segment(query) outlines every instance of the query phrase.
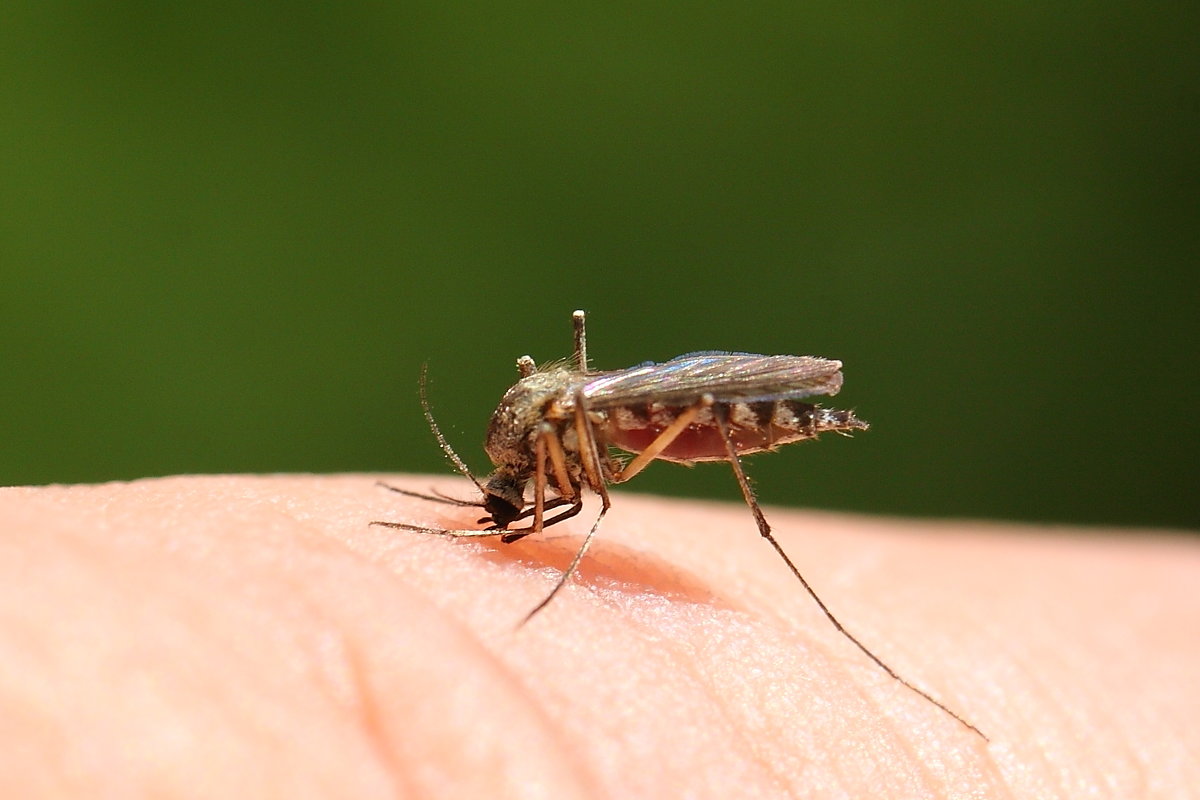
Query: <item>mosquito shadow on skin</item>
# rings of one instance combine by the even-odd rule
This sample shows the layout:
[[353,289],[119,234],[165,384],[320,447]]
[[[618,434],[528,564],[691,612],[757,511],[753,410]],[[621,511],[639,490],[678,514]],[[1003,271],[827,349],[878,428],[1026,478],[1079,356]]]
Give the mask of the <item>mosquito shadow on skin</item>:
[[[593,542],[571,582],[587,586],[631,593],[657,595],[671,600],[727,608],[728,604],[708,583],[686,570],[645,550],[633,548],[609,541],[600,540]],[[566,533],[526,537],[516,542],[506,544],[497,539],[475,540],[470,543],[479,546],[480,555],[493,563],[515,564],[538,570],[549,567],[559,572],[565,571],[582,542],[582,536]]]

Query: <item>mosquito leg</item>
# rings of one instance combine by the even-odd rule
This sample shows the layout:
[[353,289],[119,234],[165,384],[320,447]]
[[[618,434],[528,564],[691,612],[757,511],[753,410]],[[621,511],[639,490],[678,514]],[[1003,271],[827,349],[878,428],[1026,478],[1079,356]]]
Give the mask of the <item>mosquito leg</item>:
[[[579,514],[583,506],[582,502],[576,500],[570,508],[559,514],[544,521],[542,527],[536,530],[532,527],[513,529],[492,528],[469,530],[452,530],[432,528],[405,523],[382,521],[371,521],[370,525],[386,527],[454,538],[473,538],[500,537],[503,542],[508,543],[518,540],[532,533],[540,532],[546,528]],[[546,505],[546,509],[559,507],[569,501],[557,498]]]
[[715,406],[714,416],[724,444],[728,458],[744,498],[752,513],[762,537],[767,540],[835,628],[886,673],[900,683],[940,709],[986,741],[990,741],[979,729],[924,691],[900,676],[845,628],[820,598],[774,537],[746,476],[729,432],[727,417],[728,409],[723,406]]
[[640,453],[623,468],[613,479],[613,483],[621,483],[629,480],[641,471],[676,439],[694,420],[702,410],[712,406],[714,402],[712,395],[706,393],[695,403],[687,408]]
[[[544,423],[535,444],[534,504],[532,508],[533,521],[528,528],[505,531],[501,536],[502,543],[512,543],[532,533],[538,533],[544,530],[546,523],[544,517],[545,510],[560,505],[565,501],[563,497],[556,498],[547,503],[545,494],[547,485],[546,475],[547,441],[553,439],[557,444],[557,439],[552,427]],[[557,522],[578,512],[577,508],[557,517],[552,521]],[[522,518],[529,514],[531,510],[527,509],[517,517]]]
[[546,480],[545,470],[546,462],[546,436],[544,431],[536,438],[535,446],[534,509],[532,527],[533,532],[540,532],[543,528]]
[[372,521],[368,525],[378,526],[411,531],[454,538],[467,538],[502,537],[510,531],[495,528],[475,530],[450,530],[431,528],[404,523],[384,521]]
[[575,500],[570,508],[563,512],[551,518],[546,520],[543,526],[543,530],[565,520],[575,516],[581,512],[583,505],[582,500]]
[[[510,543],[578,514],[583,507],[573,493],[547,500],[545,494],[547,484],[546,467],[547,455],[554,466],[557,479],[564,481],[567,490],[573,489],[568,478],[557,475],[560,469],[563,476],[568,475],[562,446],[553,428],[547,424],[543,429],[535,445],[535,500],[533,506],[524,510],[516,519],[520,519],[532,515],[534,519],[529,527],[512,530],[506,530],[493,527],[482,530],[445,530],[407,524],[378,521],[370,524],[447,536],[464,537],[499,536],[503,542]],[[484,503],[462,501],[442,496],[417,493],[380,483],[383,487],[404,495],[460,506],[480,507]],[[549,520],[544,519],[545,511],[559,507],[572,502],[573,507]]]
[[579,455],[592,490],[601,496],[605,512],[610,504],[601,463],[600,444],[597,439],[594,428],[588,414],[586,398],[580,389],[574,395],[574,408],[575,422],[579,443]]
[[377,480],[376,485],[393,492],[407,496],[430,501],[462,507],[483,507],[482,501],[468,501],[462,500],[437,493],[429,494],[421,493],[395,487]]
[[581,391],[576,393],[575,398],[574,422],[578,441],[579,456],[582,463],[584,474],[590,487],[595,491],[599,492],[604,482],[596,445],[594,431],[587,415],[585,399]]
[[573,500],[577,493],[572,483],[567,465],[565,452],[559,437],[549,422],[542,422],[542,435],[546,442],[547,451],[554,474],[555,482],[559,492],[563,497]]
[[[558,497],[547,501],[544,506],[544,510],[548,511],[570,503],[575,502],[571,499],[562,497]],[[515,520],[527,518],[533,514],[533,509],[529,508],[516,515]],[[553,524],[549,520],[544,523],[543,528]]]
[[[599,479],[591,486],[601,498],[602,507],[597,517],[577,552],[549,594],[529,612],[521,624],[525,624],[547,605],[571,579],[589,548],[602,520],[611,506],[611,501],[604,481]],[[600,459],[597,440],[586,410],[585,399],[580,391],[575,398],[575,419],[580,441],[580,458],[583,463],[585,473],[589,476],[601,474]],[[578,503],[570,512],[577,513],[577,508],[581,508],[582,503]]]
[[[575,501],[569,509],[544,521],[541,531],[556,524],[579,514],[584,504],[580,501]],[[495,531],[501,535],[501,541],[505,543],[512,543],[533,533],[539,532],[530,527]],[[548,503],[547,508],[563,504],[556,501],[552,505]]]
[[605,498],[604,505],[576,554],[553,588],[542,601],[537,604],[527,615],[521,624],[527,623],[553,599],[572,577],[588,549],[595,534],[610,505]]

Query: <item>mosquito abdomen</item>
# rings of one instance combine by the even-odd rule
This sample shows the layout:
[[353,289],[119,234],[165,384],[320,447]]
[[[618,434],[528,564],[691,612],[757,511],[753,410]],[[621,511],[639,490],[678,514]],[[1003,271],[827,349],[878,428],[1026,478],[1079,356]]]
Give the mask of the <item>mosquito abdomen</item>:
[[[824,432],[844,433],[867,429],[868,425],[849,411],[829,409],[795,400],[782,399],[719,404],[700,412],[692,423],[664,449],[659,458],[679,462],[729,460],[714,413],[723,409],[729,421],[730,434],[739,455],[750,454],[817,437]],[[644,404],[637,406],[624,406],[608,411],[604,437],[614,446],[633,453],[641,452],[686,409],[681,407]]]

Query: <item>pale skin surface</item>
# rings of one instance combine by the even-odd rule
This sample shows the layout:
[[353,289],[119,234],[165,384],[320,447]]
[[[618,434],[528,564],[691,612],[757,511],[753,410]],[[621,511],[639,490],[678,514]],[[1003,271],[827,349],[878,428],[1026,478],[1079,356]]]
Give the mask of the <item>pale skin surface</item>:
[[[614,506],[576,581],[528,626],[515,626],[548,589],[592,520],[595,503],[572,522],[514,544],[456,541],[367,525],[375,519],[445,525],[470,523],[479,514],[405,498],[376,487],[372,476],[227,476],[88,486],[0,489],[0,797],[20,797],[813,798],[1184,798],[1200,793],[1200,591],[1200,551],[1189,538],[896,520],[766,509],[783,545],[841,620],[893,667],[984,730],[990,745],[886,676],[833,630],[756,531],[745,507],[614,494]],[[465,481],[394,477],[396,485],[469,495]]]

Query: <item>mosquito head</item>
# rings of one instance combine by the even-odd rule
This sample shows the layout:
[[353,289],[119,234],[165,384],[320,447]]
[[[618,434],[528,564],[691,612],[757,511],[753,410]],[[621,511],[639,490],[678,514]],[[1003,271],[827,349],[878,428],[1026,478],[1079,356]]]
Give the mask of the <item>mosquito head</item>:
[[501,469],[492,474],[483,485],[484,498],[483,503],[492,520],[499,528],[503,528],[520,517],[525,505],[524,492],[529,477],[523,477],[510,470]]

